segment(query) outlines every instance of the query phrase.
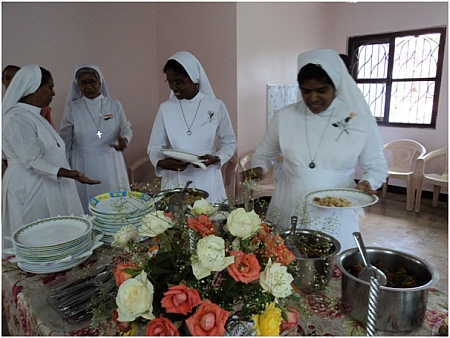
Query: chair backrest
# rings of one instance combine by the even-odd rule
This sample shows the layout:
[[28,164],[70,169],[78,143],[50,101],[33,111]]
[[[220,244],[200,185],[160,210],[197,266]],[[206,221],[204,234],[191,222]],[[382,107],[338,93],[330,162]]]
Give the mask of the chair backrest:
[[416,141],[407,139],[400,139],[388,143],[384,145],[383,150],[392,150],[392,159],[391,163],[389,167],[389,171],[402,172],[410,172],[414,170],[414,166],[416,161],[418,157],[422,156],[426,153],[426,149],[423,145]]
[[442,176],[448,176],[448,146],[444,146],[444,147],[434,150],[418,158],[418,163],[423,163],[421,166],[421,173],[422,175],[425,171],[425,166],[428,161],[437,157],[445,155],[446,159],[445,160],[445,168],[443,174],[442,172]]
[[227,196],[228,197],[230,197],[234,199],[236,194],[236,180],[237,170],[239,166],[239,160],[237,156],[233,155],[222,167],[221,169],[225,188]]
[[130,184],[131,183],[138,183],[136,182],[135,181],[135,175],[134,175],[136,170],[145,163],[150,161],[148,155],[146,155],[133,162],[128,168],[127,166],[127,171]]

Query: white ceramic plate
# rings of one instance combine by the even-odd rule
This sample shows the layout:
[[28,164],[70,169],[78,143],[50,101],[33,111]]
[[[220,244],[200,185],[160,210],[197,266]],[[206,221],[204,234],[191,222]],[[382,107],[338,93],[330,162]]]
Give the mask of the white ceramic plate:
[[107,217],[112,215],[115,217],[122,214],[127,215],[133,215],[133,213],[138,213],[153,207],[153,201],[151,196],[140,192],[122,191],[112,192],[99,195],[92,198],[89,203],[89,209],[97,215],[103,214]]
[[92,230],[91,222],[85,218],[73,216],[60,216],[36,221],[22,227],[15,232],[12,237],[13,243],[23,247],[33,248],[40,247],[45,247],[58,245],[74,241],[81,237]]
[[[364,192],[360,190],[354,189],[336,188],[338,189],[326,189],[313,191],[306,194],[303,197],[306,202],[315,206],[328,209],[349,209],[369,206],[378,202],[378,197]],[[339,198],[344,198],[351,202],[351,205],[347,207],[343,207],[325,206],[314,204],[313,201],[315,197],[321,198],[325,198],[327,196]]]
[[198,159],[198,155],[187,152],[169,149],[165,149],[160,151],[167,156],[175,159],[192,163],[196,165],[197,165],[203,169],[206,169],[206,167],[202,162],[202,161]]

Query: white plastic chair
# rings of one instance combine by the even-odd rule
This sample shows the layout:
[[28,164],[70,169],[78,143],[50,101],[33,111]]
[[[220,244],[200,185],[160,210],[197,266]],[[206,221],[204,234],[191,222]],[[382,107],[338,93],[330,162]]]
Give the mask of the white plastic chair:
[[[415,211],[419,213],[420,209],[421,197],[423,185],[425,183],[430,183],[434,185],[433,195],[432,206],[437,208],[441,187],[448,187],[448,146],[445,146],[418,158],[416,165],[417,167],[417,192],[415,206]],[[426,173],[426,165],[430,160],[440,156],[445,156],[445,168],[443,174],[433,173]]]
[[406,181],[407,191],[407,201],[406,210],[413,210],[416,185],[416,175],[414,175],[415,164],[418,157],[423,156],[426,152],[425,147],[417,141],[406,139],[400,139],[384,144],[383,151],[392,150],[392,159],[386,180],[382,187],[382,194],[383,198],[386,197],[387,188],[390,178],[402,179]]
[[[253,191],[252,198],[255,199],[266,196],[271,197],[276,186],[275,178],[274,174],[274,170],[275,164],[264,174],[262,178],[258,183],[257,187]],[[241,157],[239,161],[243,171],[250,169],[251,164],[251,160],[254,150],[248,152]],[[283,161],[283,158],[280,154],[277,158],[277,161]]]
[[227,197],[230,199],[230,202],[234,203],[236,196],[236,179],[237,171],[239,164],[239,160],[237,156],[233,155],[221,168],[223,179]]

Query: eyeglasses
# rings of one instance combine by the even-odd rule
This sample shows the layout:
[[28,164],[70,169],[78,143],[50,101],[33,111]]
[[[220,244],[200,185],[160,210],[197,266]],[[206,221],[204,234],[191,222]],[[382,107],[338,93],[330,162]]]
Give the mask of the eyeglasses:
[[96,86],[99,82],[99,80],[97,79],[89,79],[91,80],[80,82],[77,83],[77,84],[79,88],[83,88],[83,89],[87,87],[88,85],[92,86]]
[[170,87],[181,87],[184,83],[185,82],[190,78],[188,76],[186,79],[182,80],[177,80],[173,81],[165,80],[166,84],[167,82]]

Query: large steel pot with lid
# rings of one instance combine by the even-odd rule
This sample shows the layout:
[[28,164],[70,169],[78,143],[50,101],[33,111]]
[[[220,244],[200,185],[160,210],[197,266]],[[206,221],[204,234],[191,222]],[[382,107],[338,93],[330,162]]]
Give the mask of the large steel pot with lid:
[[[381,286],[378,293],[376,329],[380,331],[401,332],[413,330],[422,324],[426,311],[429,289],[438,282],[439,276],[436,269],[422,259],[407,253],[388,249],[373,247],[366,247],[370,264],[375,265],[381,262],[390,273],[396,272],[400,266],[410,276],[415,278],[419,286],[405,288],[385,286]],[[362,258],[358,248],[353,248],[340,253],[337,258],[337,264],[342,273],[342,308],[353,318],[365,324],[367,323],[367,317],[370,283],[355,277],[351,272],[354,264],[362,264]]]

